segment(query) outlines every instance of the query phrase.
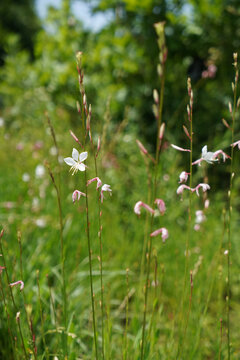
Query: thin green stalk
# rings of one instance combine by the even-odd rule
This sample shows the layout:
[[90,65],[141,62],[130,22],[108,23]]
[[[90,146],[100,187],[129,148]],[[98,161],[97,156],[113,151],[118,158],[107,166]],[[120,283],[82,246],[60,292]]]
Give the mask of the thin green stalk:
[[[8,286],[10,283],[10,281],[6,264],[3,248],[2,244],[3,230],[2,230],[0,234],[0,249],[2,256],[3,263],[5,268],[4,270],[6,274]],[[24,342],[23,335],[21,327],[20,317],[17,321],[19,332],[21,340],[23,350],[25,359],[29,359],[28,358]],[[14,308],[15,313],[19,312],[18,311],[13,295],[12,288],[9,286],[10,295]]]
[[[165,76],[165,67],[163,63],[163,70],[161,79],[160,96],[158,116],[157,139],[155,161],[153,195],[153,202],[156,197],[157,189],[157,178],[158,166],[161,142],[162,140],[160,136],[160,130],[162,121],[163,99],[164,92]],[[146,320],[148,300],[149,279],[150,275],[150,271],[152,252],[152,238],[150,235],[148,243],[147,264],[147,270],[146,281],[144,291],[144,302],[143,323],[142,332],[141,351],[141,355],[140,359],[143,360],[144,358],[145,335],[146,327]],[[151,233],[153,228],[154,215],[151,215]]]
[[[230,270],[231,263],[231,233],[232,211],[232,197],[233,179],[234,175],[233,170],[233,162],[234,150],[232,145],[231,147],[231,157],[230,180],[230,184],[228,196],[229,196],[229,210],[228,233],[228,252],[227,275],[228,273],[227,280],[227,295],[226,299],[227,303],[227,333],[228,353],[228,360],[230,360],[231,356],[230,329],[230,291],[231,269]],[[235,122],[237,107],[237,83],[238,79],[237,58],[237,54],[234,54],[235,79],[234,88],[234,98],[232,118],[231,134],[232,140],[233,145],[234,142],[234,136]]]
[[124,360],[127,360],[128,358],[128,332],[129,314],[129,269],[126,269],[126,275],[127,289],[126,306],[126,321],[124,335]]
[[92,308],[93,324],[94,337],[95,349],[96,360],[98,360],[98,354],[97,335],[96,325],[95,314],[95,308],[94,299],[93,284],[92,265],[92,254],[90,238],[89,225],[89,218],[88,209],[89,211],[88,204],[88,196],[87,177],[87,171],[85,171],[85,180],[86,208],[87,237],[88,246],[89,266],[90,281],[91,297]]
[[66,287],[65,266],[65,251],[64,247],[63,230],[63,219],[61,202],[61,198],[59,189],[57,185],[52,171],[48,163],[46,161],[45,164],[48,170],[54,187],[56,192],[57,198],[58,207],[59,215],[60,237],[61,253],[61,262],[62,282],[62,286],[63,308],[63,312],[64,334],[64,345],[63,343],[64,356],[66,357],[68,353],[68,348],[67,327],[67,302]]
[[[30,324],[31,319],[29,319],[28,313],[26,307],[26,299],[24,289],[22,291],[24,303],[24,307],[26,315],[28,327],[30,335],[31,340],[30,342],[32,345],[32,349],[33,355],[35,360],[37,360],[37,354],[35,346],[35,342],[34,337],[33,330]],[[20,264],[20,274],[22,280],[23,278],[23,273],[22,254],[22,249],[21,234],[19,230],[17,235],[18,239],[19,246]]]
[[37,270],[37,284],[38,290],[39,304],[40,308],[41,326],[41,330],[43,342],[46,355],[46,359],[49,360],[49,351],[47,346],[46,341],[44,330],[44,323],[43,314],[42,303],[40,287],[39,278],[39,270]]
[[222,344],[222,329],[223,331],[222,324],[222,317],[220,320],[220,342],[219,349],[218,360],[221,360]]

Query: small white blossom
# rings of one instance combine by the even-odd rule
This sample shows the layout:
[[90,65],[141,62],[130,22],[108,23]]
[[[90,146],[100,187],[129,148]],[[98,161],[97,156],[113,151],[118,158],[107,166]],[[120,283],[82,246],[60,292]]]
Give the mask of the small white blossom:
[[79,153],[74,147],[72,153],[72,158],[70,157],[64,158],[65,163],[70,166],[71,166],[70,171],[73,171],[73,176],[78,170],[81,171],[85,171],[86,165],[82,163],[87,159],[88,155],[88,153],[86,152]]
[[36,178],[43,178],[44,174],[45,174],[45,170],[44,166],[40,164],[39,166],[38,164],[35,170],[35,174]]

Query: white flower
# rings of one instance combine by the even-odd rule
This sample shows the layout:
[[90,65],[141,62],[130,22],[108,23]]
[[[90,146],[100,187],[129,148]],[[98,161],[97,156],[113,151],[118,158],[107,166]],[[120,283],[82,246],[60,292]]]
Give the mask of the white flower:
[[43,177],[45,173],[45,169],[43,165],[40,164],[39,166],[38,164],[35,170],[35,174],[36,178],[40,178],[39,179]]
[[79,154],[78,149],[77,151],[74,147],[72,153],[72,158],[70,157],[64,158],[65,163],[70,166],[71,166],[70,171],[73,171],[73,176],[78,170],[81,171],[85,171],[86,165],[82,163],[87,159],[88,155],[88,153],[87,152],[83,152]]
[[214,152],[208,152],[207,149],[207,145],[205,145],[202,149],[202,153],[201,158],[192,163],[192,165],[198,164],[200,166],[202,161],[205,161],[210,164],[214,163],[219,161],[218,156],[221,154],[223,158],[224,163],[226,159],[231,157],[221,150],[221,149]]
[[104,198],[103,193],[105,191],[110,192],[110,195],[113,195],[111,194],[112,190],[110,189],[110,185],[106,184],[104,184],[101,189],[101,196],[100,194],[101,198],[101,201],[102,203]]
[[188,173],[184,171],[182,172],[181,173],[179,177],[179,183],[182,183],[187,181],[189,173]]
[[197,210],[195,214],[196,214],[196,216],[195,223],[198,224],[199,224],[205,221],[206,218],[202,210]]
[[24,173],[22,176],[22,181],[25,182],[29,182],[30,178],[30,175],[28,173]]

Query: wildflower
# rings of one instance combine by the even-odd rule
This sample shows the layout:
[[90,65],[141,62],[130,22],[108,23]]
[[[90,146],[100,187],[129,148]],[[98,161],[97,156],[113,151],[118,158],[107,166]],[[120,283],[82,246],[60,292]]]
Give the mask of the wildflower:
[[20,291],[22,291],[24,287],[24,282],[21,280],[17,281],[13,283],[10,283],[9,286],[12,287],[13,287],[20,284]]
[[199,224],[205,221],[206,218],[202,210],[197,210],[195,214],[196,214],[196,218],[195,220],[196,224]]
[[224,255],[228,255],[229,251],[227,250],[225,250],[224,253]]
[[237,146],[238,146],[239,151],[240,149],[240,140],[237,141],[230,145],[234,147]]
[[162,241],[165,242],[165,240],[169,237],[168,230],[166,228],[162,227],[162,228],[156,230],[149,235],[152,237],[154,237],[160,234],[161,234],[162,238]]
[[231,157],[229,156],[221,150],[218,150],[214,152],[208,152],[207,149],[207,145],[205,145],[202,149],[202,153],[201,158],[192,163],[192,165],[198,164],[200,166],[202,161],[206,161],[207,163],[211,164],[214,162],[219,161],[218,156],[218,155],[222,154],[224,163],[226,159]]
[[72,199],[73,203],[77,200],[79,201],[79,200],[81,196],[85,196],[86,198],[86,194],[78,190],[75,190],[72,195]]
[[86,165],[82,163],[87,159],[88,155],[88,153],[86,152],[79,153],[74,147],[72,153],[72,158],[70,157],[64,158],[65,163],[70,166],[71,166],[70,171],[72,170],[73,172],[72,176],[73,175],[79,170],[80,171],[85,171]]
[[97,189],[102,186],[102,181],[97,177],[94,178],[89,180],[88,179],[87,186],[91,184],[93,181],[97,181],[97,185],[96,189]]
[[194,230],[197,231],[201,230],[200,229],[200,225],[199,224],[195,224],[194,226]]
[[29,182],[30,178],[30,175],[28,173],[24,173],[22,176],[22,181],[25,182]]
[[177,191],[176,191],[178,195],[182,194],[184,189],[187,189],[193,192],[196,190],[194,189],[193,189],[186,185],[180,185],[177,189]]
[[41,218],[37,218],[39,219],[36,219],[35,224],[36,222],[37,227],[42,228],[46,227],[46,223],[45,219]]
[[199,183],[195,189],[194,189],[196,192],[197,196],[199,196],[199,188],[202,188],[203,192],[205,192],[210,189],[210,186],[208,184],[204,183],[200,183],[200,185]]
[[182,183],[187,181],[189,173],[188,173],[184,171],[182,172],[181,173],[179,177],[179,181],[180,179],[179,183]]
[[16,321],[19,321],[20,317],[20,312],[21,311],[17,312],[16,317]]
[[173,144],[171,144],[172,147],[177,150],[182,151],[191,152],[191,150],[189,149],[185,149],[180,147]]
[[143,207],[152,214],[154,214],[155,213],[153,209],[148,205],[142,202],[143,201],[139,201],[135,204],[134,208],[134,212],[138,215],[142,214],[141,213],[140,209],[142,208],[140,207]]
[[43,165],[39,164],[39,166],[38,164],[35,170],[35,174],[36,178],[43,178],[43,177],[45,173],[45,169]]
[[112,191],[110,188],[110,185],[106,184],[104,184],[101,189],[101,195],[100,193],[101,199],[101,201],[102,203],[104,198],[103,193],[105,191],[110,192],[110,196]]
[[156,199],[154,203],[156,203],[160,212],[161,216],[162,215],[165,213],[166,209],[166,207],[164,201],[161,199]]

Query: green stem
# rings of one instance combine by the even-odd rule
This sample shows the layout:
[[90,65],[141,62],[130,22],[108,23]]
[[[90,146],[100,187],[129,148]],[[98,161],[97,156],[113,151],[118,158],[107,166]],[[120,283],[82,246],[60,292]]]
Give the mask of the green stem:
[[87,171],[85,171],[85,184],[86,204],[86,212],[87,232],[88,251],[89,261],[89,268],[90,280],[91,298],[92,308],[93,322],[94,340],[95,346],[95,350],[96,360],[98,360],[98,354],[97,335],[96,325],[95,314],[95,308],[94,299],[93,284],[92,265],[92,254],[90,238],[89,226],[88,201],[88,197],[87,178]]

